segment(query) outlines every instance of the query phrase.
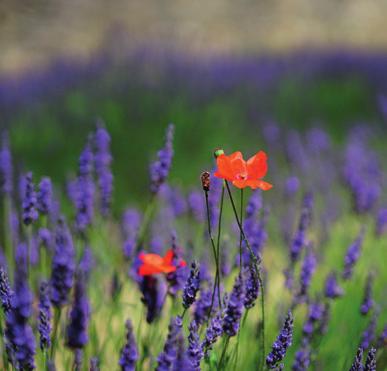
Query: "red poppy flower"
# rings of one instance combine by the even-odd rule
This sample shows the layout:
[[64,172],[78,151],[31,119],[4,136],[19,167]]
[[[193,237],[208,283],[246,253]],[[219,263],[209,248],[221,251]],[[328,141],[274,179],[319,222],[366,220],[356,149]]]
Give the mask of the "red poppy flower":
[[[140,261],[142,261],[142,265],[139,267],[138,272],[139,275],[144,276],[162,273],[170,273],[176,271],[177,267],[173,263],[174,254],[172,248],[166,252],[164,257],[159,256],[161,255],[150,253],[149,254],[141,253],[139,256]],[[186,266],[186,262],[181,259],[179,266],[180,267]]]
[[253,189],[259,188],[263,190],[268,190],[272,188],[271,184],[260,179],[266,175],[268,167],[267,164],[267,156],[265,152],[260,151],[246,161],[244,160],[241,152],[237,151],[228,156],[221,151],[221,154],[217,156],[217,166],[218,168],[214,175],[217,177],[230,181],[238,188],[250,187]]

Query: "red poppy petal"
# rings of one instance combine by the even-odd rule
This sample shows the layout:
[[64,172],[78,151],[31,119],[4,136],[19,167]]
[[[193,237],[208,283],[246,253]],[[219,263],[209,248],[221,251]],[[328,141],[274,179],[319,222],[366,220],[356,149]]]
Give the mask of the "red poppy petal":
[[231,183],[235,186],[240,189],[244,188],[248,186],[248,180],[235,180]]
[[174,253],[172,249],[169,249],[166,253],[163,259],[163,265],[169,266],[172,265],[173,257],[174,257]]
[[167,273],[165,274],[170,273],[176,271],[177,268],[174,266],[163,266],[161,269],[163,273]]
[[228,157],[229,156],[221,155],[216,158],[218,168],[215,174],[214,175],[219,178],[227,179],[228,180],[232,180],[233,178],[233,169],[230,161]]
[[256,189],[259,188],[265,191],[270,190],[273,186],[273,185],[267,182],[260,180],[248,180],[247,183],[247,185],[251,187],[252,189]]
[[246,163],[243,159],[239,158],[234,159],[231,164],[232,165],[233,173],[233,178],[235,179],[239,176],[247,177],[247,168]]
[[259,151],[259,152],[250,158],[247,162],[248,177],[251,179],[258,179],[264,177],[266,174],[268,169],[267,162],[267,156],[265,152],[261,151]]
[[163,271],[161,271],[155,267],[150,265],[143,265],[139,267],[138,272],[139,275],[144,276],[161,273]]

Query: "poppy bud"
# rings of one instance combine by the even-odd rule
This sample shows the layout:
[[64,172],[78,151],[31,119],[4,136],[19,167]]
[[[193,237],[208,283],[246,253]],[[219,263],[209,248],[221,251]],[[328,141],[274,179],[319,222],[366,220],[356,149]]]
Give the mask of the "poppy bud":
[[219,157],[219,156],[224,154],[224,150],[222,149],[216,149],[214,153],[215,158]]
[[206,171],[202,173],[201,176],[202,187],[204,191],[208,192],[210,189],[210,173],[207,171]]

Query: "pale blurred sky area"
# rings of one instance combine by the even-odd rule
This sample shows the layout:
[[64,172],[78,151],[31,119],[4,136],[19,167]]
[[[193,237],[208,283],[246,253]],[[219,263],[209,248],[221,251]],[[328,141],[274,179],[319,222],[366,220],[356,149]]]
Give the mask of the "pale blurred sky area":
[[1,49],[0,72],[17,71],[46,63],[53,57],[68,55],[81,58],[89,55],[107,41],[111,45],[129,49],[141,46],[151,46],[181,50],[187,53],[204,54],[209,55],[223,53],[231,54],[244,53],[280,52],[304,47],[319,48],[355,48],[385,50],[387,46],[386,22],[387,18],[387,0],[381,0],[230,0],[163,0],[0,0],[0,45]]

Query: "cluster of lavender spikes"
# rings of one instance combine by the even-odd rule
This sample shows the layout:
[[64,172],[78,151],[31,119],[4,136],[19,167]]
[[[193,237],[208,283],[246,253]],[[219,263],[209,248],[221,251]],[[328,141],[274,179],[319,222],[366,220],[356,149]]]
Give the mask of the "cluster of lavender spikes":
[[287,349],[291,346],[292,342],[293,334],[293,317],[290,311],[286,318],[282,329],[275,342],[273,343],[272,350],[266,358],[266,364],[268,368],[273,369],[277,367],[279,363],[283,360],[286,354]]
[[[25,226],[19,225],[18,211],[13,204],[11,212],[13,242],[17,241],[14,264],[7,265],[6,257],[0,256],[0,299],[5,318],[4,340],[7,359],[17,369],[33,369],[35,365],[35,339],[31,325],[33,296],[29,286],[40,282],[37,329],[40,336],[40,347],[44,355],[51,354],[63,326],[57,314],[72,300],[65,330],[65,345],[74,352],[74,369],[86,368],[84,349],[89,340],[90,305],[86,289],[90,281],[94,262],[99,262],[100,254],[92,251],[94,239],[87,234],[92,222],[96,197],[100,197],[100,212],[105,217],[109,212],[112,193],[110,138],[105,128],[99,126],[93,140],[88,141],[80,157],[75,199],[75,232],[80,232],[73,241],[72,233],[62,217],[53,197],[53,188],[50,178],[42,178],[36,192],[31,172],[21,179],[20,187],[22,204],[19,212]],[[246,317],[260,295],[265,293],[255,266],[251,264],[249,254],[243,257],[243,266],[236,278],[231,292],[227,293],[224,286],[212,291],[212,277],[205,252],[200,258],[201,266],[194,260],[188,276],[183,268],[183,250],[177,245],[175,232],[172,239],[173,264],[176,269],[165,275],[155,274],[140,276],[137,269],[140,262],[132,258],[141,223],[141,214],[135,209],[126,209],[122,222],[123,252],[126,264],[134,262],[131,274],[138,284],[147,310],[146,318],[149,324],[160,318],[167,295],[175,303],[181,300],[183,314],[171,320],[168,336],[163,349],[157,359],[157,370],[200,370],[202,361],[212,366],[215,358],[210,356],[218,339],[236,336],[241,329],[241,320],[244,309]],[[298,304],[307,305],[307,314],[302,330],[302,338],[292,366],[292,370],[305,370],[313,363],[315,342],[326,333],[330,310],[335,298],[344,295],[339,275],[333,271],[328,274],[323,290],[314,297],[309,293],[318,258],[317,253],[307,235],[311,223],[313,208],[313,198],[310,192],[304,196],[300,221],[290,248],[291,269],[293,274],[300,264],[299,292],[294,291],[294,300],[292,312]],[[158,161],[152,165],[152,193],[165,203],[173,219],[189,213],[191,217],[203,221],[203,198],[191,197],[190,207],[178,189],[165,183],[171,165],[173,128],[169,126],[165,148],[158,153]],[[255,254],[260,255],[267,237],[266,224],[269,209],[263,205],[261,192],[255,191],[249,201],[243,227]],[[380,336],[376,336],[376,313],[361,336],[359,350],[351,370],[376,370],[376,349],[370,348],[364,367],[362,357],[364,351],[375,345],[381,349],[386,343],[386,326]],[[142,366],[146,357],[153,366],[148,344],[144,344],[144,360],[140,357],[134,336],[132,323],[129,319],[126,323],[126,341],[121,350],[118,363],[122,370],[133,370]],[[283,326],[266,359],[266,366],[271,369],[283,369],[283,361],[293,338],[293,316],[289,310]],[[359,258],[364,236],[364,229],[348,249],[345,258],[342,280],[349,280],[353,274],[353,268]],[[0,153],[0,178],[3,195],[9,196],[7,178],[12,173],[9,149],[5,143]],[[377,306],[372,294],[372,276],[368,275],[360,311],[364,316]],[[213,217],[220,212],[218,204],[221,186],[214,181],[208,189],[210,199],[210,225],[218,219]],[[317,155],[328,147],[323,133],[314,132],[307,135],[313,154]],[[157,226],[152,225],[149,237],[151,250],[161,254],[164,247],[163,235],[159,236]],[[113,276],[114,292],[111,296],[115,304],[120,299],[122,276],[120,270],[115,267]],[[297,150],[289,148],[289,161],[308,167],[308,163],[304,161]],[[293,178],[286,193],[286,198],[292,198],[300,185]],[[232,261],[231,250],[226,247],[228,241],[222,241],[222,259]],[[51,272],[38,272],[38,263],[51,262]],[[191,316],[188,329],[188,345],[184,334],[183,317]],[[90,370],[99,370],[99,359],[95,357],[90,359]],[[9,270],[16,266],[12,289],[8,279],[7,266]],[[287,144],[303,145],[300,136],[294,135]],[[46,361],[46,369],[55,369],[54,358]],[[44,262],[39,254],[43,247],[49,257]],[[94,169],[97,176],[98,193],[94,194]],[[223,303],[216,303],[217,289],[223,296]],[[184,257],[194,257],[187,244]],[[222,275],[231,275],[232,271],[221,269]],[[362,207],[369,209],[362,198]]]

